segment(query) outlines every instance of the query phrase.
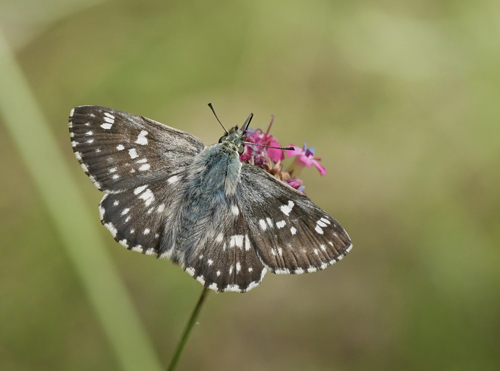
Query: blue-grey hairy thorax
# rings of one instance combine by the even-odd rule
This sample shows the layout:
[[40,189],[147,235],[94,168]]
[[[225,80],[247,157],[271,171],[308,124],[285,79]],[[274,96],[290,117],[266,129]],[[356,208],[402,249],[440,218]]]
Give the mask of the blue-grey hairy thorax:
[[246,126],[233,128],[220,139],[218,144],[207,146],[193,136],[146,118],[98,106],[80,106],[71,111],[69,124],[73,150],[83,169],[104,196],[99,206],[101,220],[117,241],[128,249],[162,258],[170,259],[211,290],[246,292],[259,284],[267,271],[278,274],[299,274],[320,270],[342,259],[352,247],[349,236],[337,221],[317,206],[306,196],[262,169],[240,161],[240,155],[243,151]]

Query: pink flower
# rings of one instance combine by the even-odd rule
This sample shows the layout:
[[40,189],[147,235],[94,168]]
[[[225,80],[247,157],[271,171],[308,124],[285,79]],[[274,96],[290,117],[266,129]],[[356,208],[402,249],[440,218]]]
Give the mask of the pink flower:
[[326,175],[326,169],[318,162],[322,159],[314,157],[315,151],[315,147],[308,148],[304,142],[303,148],[301,148],[293,145],[289,145],[289,147],[293,147],[295,149],[292,151],[287,151],[287,157],[291,157],[296,156],[295,160],[291,168],[290,173],[294,172],[294,175],[299,175],[301,171],[305,166],[310,167],[313,165],[318,169],[321,175]]
[[[244,153],[240,157],[241,161],[249,162],[252,157],[255,165],[259,166],[265,163],[268,156],[272,161],[277,162],[284,159],[284,151],[279,149],[261,147],[257,146],[247,145]],[[274,118],[274,114],[265,134],[259,129],[255,130],[251,128],[247,128],[247,134],[246,141],[249,142],[267,146],[280,147],[279,141],[273,136],[269,134]]]
[[[245,146],[245,152],[239,157],[242,162],[257,166],[263,169],[278,179],[286,183],[300,192],[304,193],[305,187],[302,180],[298,178],[302,169],[314,165],[319,171],[321,175],[325,175],[327,170],[318,162],[322,159],[314,157],[315,152],[315,148],[307,148],[305,142],[303,148],[292,145],[288,146],[293,148],[293,150],[287,150],[262,147],[263,146],[281,147],[279,141],[273,136],[269,134],[274,118],[272,115],[272,119],[265,134],[261,129],[256,129],[248,128],[246,133]],[[284,152],[287,152],[287,157],[291,157],[295,156],[295,159],[288,170],[283,170],[283,165],[281,161],[285,158]]]
[[305,186],[302,185],[303,181],[300,179],[294,178],[290,178],[286,183],[292,187],[303,193]]

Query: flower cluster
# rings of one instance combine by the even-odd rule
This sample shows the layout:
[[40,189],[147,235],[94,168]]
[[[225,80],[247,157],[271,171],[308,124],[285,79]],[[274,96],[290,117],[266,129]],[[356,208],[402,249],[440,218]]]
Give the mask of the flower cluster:
[[[293,147],[293,150],[285,150],[266,147],[281,147],[279,142],[273,135],[269,134],[274,118],[272,115],[272,119],[265,134],[261,129],[256,129],[248,128],[245,141],[247,142],[244,153],[240,157],[240,161],[260,167],[282,181],[303,193],[305,187],[302,180],[298,178],[303,168],[314,165],[319,171],[321,175],[326,175],[326,170],[319,162],[320,158],[314,157],[315,153],[315,147],[307,148],[306,144],[301,148],[291,144],[287,147]],[[285,171],[282,162],[285,158],[285,154],[287,158],[296,157]]]

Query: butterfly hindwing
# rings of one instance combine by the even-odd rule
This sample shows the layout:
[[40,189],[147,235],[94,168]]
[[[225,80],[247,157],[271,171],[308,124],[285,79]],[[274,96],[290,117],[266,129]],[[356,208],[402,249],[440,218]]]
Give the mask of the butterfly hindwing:
[[248,165],[243,165],[237,193],[239,202],[242,207],[250,233],[250,237],[263,264],[274,273],[281,274],[313,272],[317,270],[323,269],[341,259],[345,256],[352,246],[349,236],[337,221],[317,206],[306,196],[278,180],[268,173],[258,168]]
[[203,143],[190,134],[180,131],[141,116],[134,115],[103,107],[95,106],[80,106],[72,110],[69,122],[69,127],[73,150],[83,169],[99,190],[113,190],[130,188],[145,184],[156,179],[167,177],[189,164],[192,158],[204,148]]
[[[236,215],[227,205],[223,205],[215,212],[220,215],[217,219],[224,220],[223,224],[212,223],[207,226],[207,231],[202,238],[197,237],[191,249],[187,250],[183,258],[183,265],[185,270],[205,286],[217,291],[227,291],[246,292],[260,284],[267,270],[258,257],[255,249],[250,240],[248,231],[242,214]],[[233,211],[237,208],[234,204]]]
[[104,196],[99,206],[102,224],[108,228],[116,241],[131,250],[161,257],[166,251],[170,235],[175,228],[176,221],[171,217],[176,215],[175,210],[179,208],[182,197],[182,181],[183,173],[181,172],[164,179],[157,180],[134,188],[116,191],[106,191]]

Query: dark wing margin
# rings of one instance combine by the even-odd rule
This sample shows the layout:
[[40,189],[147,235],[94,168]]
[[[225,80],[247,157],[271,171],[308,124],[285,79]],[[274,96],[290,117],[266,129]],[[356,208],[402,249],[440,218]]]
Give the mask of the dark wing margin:
[[241,177],[237,192],[238,201],[241,206],[250,234],[251,241],[264,265],[277,274],[299,274],[321,270],[342,259],[352,249],[352,243],[347,233],[337,221],[317,206],[306,196],[261,169],[251,165],[243,165],[241,171]]
[[204,147],[202,142],[190,134],[180,131],[144,117],[122,112],[108,108],[97,106],[81,106],[73,109],[70,114],[69,125],[72,147],[75,154],[83,169],[100,191],[125,189],[145,184],[157,179],[168,177],[177,172],[191,162],[193,156],[199,153]]

